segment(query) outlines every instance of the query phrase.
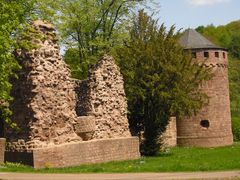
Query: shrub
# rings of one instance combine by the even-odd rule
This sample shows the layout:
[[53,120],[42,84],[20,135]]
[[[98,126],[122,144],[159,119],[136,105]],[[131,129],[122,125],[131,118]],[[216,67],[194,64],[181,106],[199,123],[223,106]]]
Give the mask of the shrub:
[[235,113],[232,113],[232,128],[234,141],[240,141],[240,115]]

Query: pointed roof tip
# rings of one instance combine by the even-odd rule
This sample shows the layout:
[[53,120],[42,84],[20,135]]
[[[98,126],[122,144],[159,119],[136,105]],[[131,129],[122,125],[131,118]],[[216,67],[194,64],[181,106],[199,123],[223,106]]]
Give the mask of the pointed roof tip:
[[179,40],[180,45],[185,49],[224,49],[214,44],[199,33],[193,29],[188,28],[184,33],[180,39]]

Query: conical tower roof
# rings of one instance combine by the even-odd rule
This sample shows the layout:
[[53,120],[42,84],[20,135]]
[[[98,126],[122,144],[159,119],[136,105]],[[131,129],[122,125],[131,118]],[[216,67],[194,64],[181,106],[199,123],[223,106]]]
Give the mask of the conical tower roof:
[[183,35],[180,39],[179,42],[181,46],[185,49],[223,49],[214,44],[204,37],[199,33],[196,31],[192,29],[189,29],[185,31]]

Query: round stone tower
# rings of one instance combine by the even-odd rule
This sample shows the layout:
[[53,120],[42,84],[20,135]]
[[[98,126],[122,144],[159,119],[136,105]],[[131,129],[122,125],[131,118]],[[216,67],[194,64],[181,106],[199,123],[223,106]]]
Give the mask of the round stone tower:
[[200,89],[208,95],[209,99],[208,105],[203,107],[197,114],[189,118],[182,119],[177,121],[177,141],[178,145],[183,146],[215,147],[220,146],[231,145],[233,142],[233,138],[231,126],[231,121],[230,102],[229,93],[228,70],[228,59],[227,50],[219,47],[215,45],[194,30],[190,29],[184,33],[180,40],[180,44],[184,47],[185,50],[190,50],[192,53],[193,61],[202,62],[205,67],[211,67],[214,74],[214,77],[210,80],[200,85]]

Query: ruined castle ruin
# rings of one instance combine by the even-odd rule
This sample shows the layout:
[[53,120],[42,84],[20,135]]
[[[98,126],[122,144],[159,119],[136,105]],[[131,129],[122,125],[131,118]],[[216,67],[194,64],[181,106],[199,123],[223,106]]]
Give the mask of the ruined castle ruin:
[[13,82],[12,96],[14,97],[14,101],[11,106],[13,113],[12,120],[18,124],[19,130],[8,129],[6,132],[7,141],[6,152],[6,161],[21,162],[39,168],[47,166],[56,167],[73,166],[88,163],[104,162],[108,161],[134,159],[139,158],[139,143],[138,138],[131,136],[128,126],[127,111],[127,101],[125,96],[123,80],[122,76],[113,58],[109,56],[105,56],[93,67],[87,80],[82,81],[71,78],[70,71],[68,67],[62,59],[57,41],[55,29],[51,24],[38,20],[32,23],[32,28],[35,30],[30,32],[31,42],[35,47],[31,50],[21,49],[16,51],[15,54],[22,68],[18,74],[19,78]]
[[[140,157],[139,148],[139,139],[130,135],[127,114],[127,102],[124,90],[124,83],[118,67],[111,56],[104,55],[90,71],[88,79],[82,81],[71,78],[70,70],[61,57],[56,35],[56,29],[50,24],[39,20],[32,23],[32,29],[29,33],[30,41],[34,46],[31,50],[21,49],[16,51],[15,55],[22,67],[18,74],[18,79],[13,80],[12,96],[15,98],[11,106],[13,113],[12,120],[18,124],[19,129],[7,129],[5,133],[7,138],[5,160],[12,162],[19,162],[39,168],[46,167],[57,167],[74,166],[89,163],[95,163],[120,160],[136,159]],[[172,118],[165,132],[162,136],[164,146],[192,146],[213,147],[233,144],[230,108],[228,77],[228,64],[227,51],[213,44],[193,30],[187,30],[179,42],[186,51],[192,51],[193,61],[203,63],[205,67],[212,67],[214,77],[209,81],[202,84],[200,89],[209,96],[209,104],[203,107],[196,115],[182,119]]]

